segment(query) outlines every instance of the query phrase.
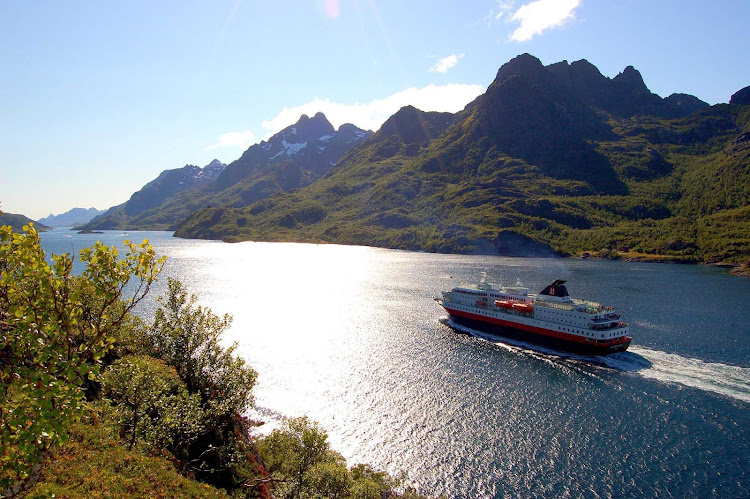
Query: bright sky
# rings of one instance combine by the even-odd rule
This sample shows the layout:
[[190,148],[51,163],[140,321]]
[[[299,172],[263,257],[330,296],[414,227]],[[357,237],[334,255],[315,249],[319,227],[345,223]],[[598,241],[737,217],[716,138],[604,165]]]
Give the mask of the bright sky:
[[296,121],[301,113],[324,112],[335,127],[347,121],[374,130],[403,105],[412,104],[423,110],[457,111],[489,86],[501,64],[526,51],[548,63],[586,58],[611,78],[630,64],[640,70],[649,89],[664,97],[674,92],[690,93],[712,104],[728,101],[732,93],[749,84],[750,4],[747,0],[469,0],[300,0],[296,1],[178,0],[105,2],[4,0],[0,6],[0,209],[37,218],[64,212],[74,207],[107,208],[122,202],[163,170],[193,164],[204,166],[215,158],[228,163],[238,158],[245,148]]

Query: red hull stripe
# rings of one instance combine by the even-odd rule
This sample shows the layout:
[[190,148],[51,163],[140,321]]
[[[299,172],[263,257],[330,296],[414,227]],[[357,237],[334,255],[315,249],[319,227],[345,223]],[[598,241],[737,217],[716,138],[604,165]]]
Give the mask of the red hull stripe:
[[545,336],[564,340],[592,347],[605,349],[623,343],[630,343],[630,339],[627,337],[616,338],[605,343],[596,343],[594,339],[587,341],[587,338],[558,331],[551,330],[530,325],[513,322],[454,309],[444,307],[449,314],[488,323],[494,324],[513,329],[521,330]]

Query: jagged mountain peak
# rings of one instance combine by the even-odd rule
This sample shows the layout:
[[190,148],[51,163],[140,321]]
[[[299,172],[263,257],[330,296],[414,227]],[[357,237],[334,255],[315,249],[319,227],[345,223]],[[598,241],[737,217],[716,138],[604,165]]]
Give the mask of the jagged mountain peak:
[[602,75],[596,66],[583,59],[569,64],[565,60],[545,67],[567,88],[568,92],[586,105],[609,112],[617,116],[628,117],[639,114],[645,114],[669,118],[686,116],[708,106],[708,104],[693,96],[686,94],[674,94],[664,99],[651,92],[646,85],[640,72],[630,64],[615,77],[611,79]]
[[625,88],[635,93],[650,93],[650,92],[645,83],[640,72],[631,65],[629,65],[611,81],[616,85],[622,88]]
[[570,63],[566,60],[551,64],[545,67],[566,84],[579,84],[583,82],[590,86],[592,82],[603,82],[607,80],[601,73],[596,66],[585,59],[581,59]]
[[312,118],[305,114],[302,114],[296,123],[287,127],[269,139],[269,142],[284,140],[287,142],[299,143],[309,141],[325,135],[332,135],[335,131],[333,126],[322,112],[317,112]]
[[569,64],[566,60],[546,66],[550,72],[582,101],[588,104],[603,102],[606,98],[608,93],[609,79],[602,75],[596,66],[584,59],[582,59]]
[[212,169],[217,168],[222,168],[226,166],[226,164],[217,159],[214,159],[208,164],[203,168],[207,168]]
[[495,79],[496,82],[508,77],[515,75],[523,76],[536,79],[545,73],[545,68],[539,59],[526,52],[512,59],[500,67]]
[[237,205],[245,205],[263,198],[273,193],[287,190],[309,184],[324,174],[351,148],[370,137],[372,133],[360,129],[350,124],[342,125],[337,132],[322,112],[317,112],[311,117],[305,114],[301,115],[297,122],[283,129],[268,139],[248,148],[239,159],[229,165],[210,188],[215,192],[232,189],[226,196],[230,198],[241,191],[230,203]]

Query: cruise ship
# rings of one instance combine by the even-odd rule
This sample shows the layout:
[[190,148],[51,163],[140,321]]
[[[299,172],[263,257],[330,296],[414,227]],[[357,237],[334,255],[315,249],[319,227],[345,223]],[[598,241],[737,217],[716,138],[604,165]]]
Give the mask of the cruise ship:
[[606,355],[627,349],[631,342],[628,324],[624,323],[614,308],[589,301],[570,298],[564,280],[556,280],[536,295],[518,283],[515,287],[496,287],[486,282],[484,274],[482,280],[476,285],[462,285],[442,293],[442,298],[434,298],[448,313],[454,322],[492,334],[518,339],[587,355]]

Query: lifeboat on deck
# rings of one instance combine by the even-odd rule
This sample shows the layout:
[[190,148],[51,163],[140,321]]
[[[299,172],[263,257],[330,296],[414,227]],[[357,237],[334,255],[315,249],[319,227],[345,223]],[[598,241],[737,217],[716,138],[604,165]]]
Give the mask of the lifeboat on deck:
[[513,303],[512,306],[513,309],[524,313],[531,313],[533,309],[533,306],[529,304],[517,303]]
[[503,300],[496,300],[495,299],[494,304],[498,307],[506,309],[511,309],[513,305],[511,302]]

